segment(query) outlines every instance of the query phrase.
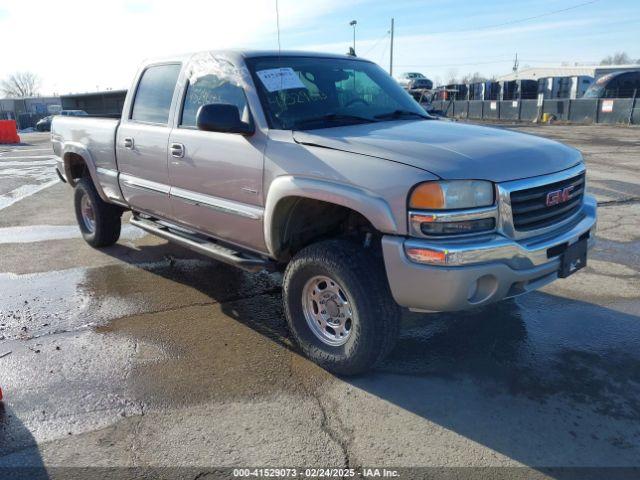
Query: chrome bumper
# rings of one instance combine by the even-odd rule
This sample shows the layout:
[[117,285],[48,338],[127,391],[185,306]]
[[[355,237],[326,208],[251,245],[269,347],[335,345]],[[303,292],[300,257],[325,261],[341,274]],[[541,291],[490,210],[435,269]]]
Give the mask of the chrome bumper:
[[[442,311],[460,310],[498,301],[534,290],[556,279],[562,250],[582,238],[588,237],[589,248],[593,246],[596,223],[596,199],[586,194],[582,208],[571,223],[547,234],[517,241],[498,234],[457,241],[436,241],[387,235],[382,240],[385,265],[392,294],[398,304],[415,310]],[[447,265],[436,265],[411,262],[404,250],[409,248],[423,248],[446,253]]]

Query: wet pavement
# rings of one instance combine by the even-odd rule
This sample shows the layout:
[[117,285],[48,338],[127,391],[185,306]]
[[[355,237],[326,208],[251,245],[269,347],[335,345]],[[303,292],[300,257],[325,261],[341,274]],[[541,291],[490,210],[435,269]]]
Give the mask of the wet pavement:
[[33,134],[24,139],[31,145],[0,149],[0,382],[6,397],[0,416],[0,466],[183,466],[197,469],[214,466],[358,466],[521,467],[640,467],[640,130],[621,127],[521,127],[523,131],[560,139],[583,150],[589,169],[589,188],[601,202],[598,241],[585,271],[531,294],[481,309],[455,314],[404,314],[401,338],[387,362],[376,371],[357,378],[337,378],[299,356],[289,339],[282,313],[279,276],[241,272],[127,227],[118,245],[99,251],[86,246],[75,230],[70,188],[49,177],[48,136]]

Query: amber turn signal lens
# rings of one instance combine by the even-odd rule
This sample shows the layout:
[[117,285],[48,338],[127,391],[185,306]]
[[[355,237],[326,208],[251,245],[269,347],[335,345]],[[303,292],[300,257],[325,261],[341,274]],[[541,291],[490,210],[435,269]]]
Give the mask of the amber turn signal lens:
[[444,208],[444,195],[441,186],[436,182],[428,182],[418,185],[411,194],[410,200],[409,202],[410,208],[423,209],[440,209]]
[[404,249],[408,257],[415,262],[421,263],[432,264],[446,264],[448,260],[448,251],[442,251],[434,250],[426,248],[417,248],[412,247]]

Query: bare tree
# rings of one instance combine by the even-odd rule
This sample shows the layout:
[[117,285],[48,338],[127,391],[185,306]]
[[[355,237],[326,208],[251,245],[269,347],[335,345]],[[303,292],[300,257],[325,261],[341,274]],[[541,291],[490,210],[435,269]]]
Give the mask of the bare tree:
[[453,68],[447,72],[447,79],[448,84],[457,84],[457,73],[458,73],[457,69]]
[[629,64],[633,62],[627,53],[622,51],[606,57],[601,60],[600,65],[612,65]]
[[461,83],[466,84],[484,82],[488,80],[485,76],[481,75],[478,71],[473,73],[468,73],[462,77],[461,78]]
[[16,72],[0,82],[0,92],[5,96],[10,98],[31,97],[38,96],[41,81],[37,75],[31,72]]

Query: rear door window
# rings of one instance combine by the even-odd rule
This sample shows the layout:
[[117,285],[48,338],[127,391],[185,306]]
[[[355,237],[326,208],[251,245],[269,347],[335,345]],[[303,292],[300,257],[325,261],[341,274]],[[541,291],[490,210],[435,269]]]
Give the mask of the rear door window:
[[145,70],[138,85],[135,96],[131,117],[132,120],[142,122],[167,125],[168,122],[171,104],[178,76],[181,69],[181,64],[167,64],[152,66]]

